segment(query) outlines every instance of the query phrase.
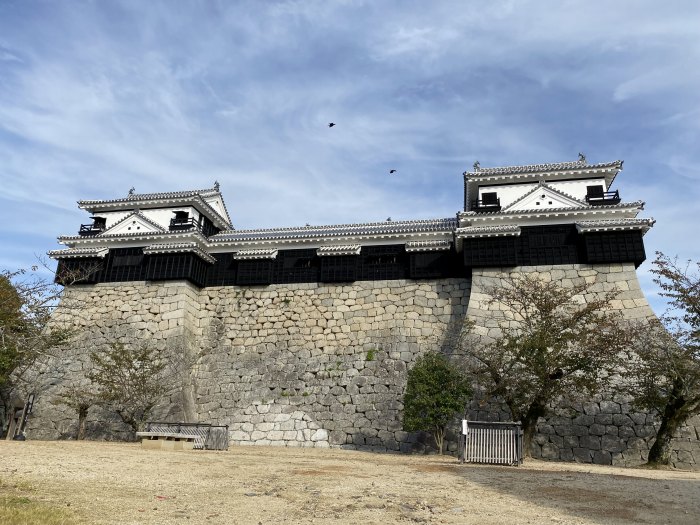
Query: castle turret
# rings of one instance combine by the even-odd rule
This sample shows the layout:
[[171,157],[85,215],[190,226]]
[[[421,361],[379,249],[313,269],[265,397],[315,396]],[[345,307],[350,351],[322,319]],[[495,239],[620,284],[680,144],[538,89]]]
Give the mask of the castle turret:
[[624,202],[618,191],[611,188],[616,176],[622,169],[623,161],[595,164],[588,164],[582,155],[578,161],[561,163],[491,168],[481,168],[477,162],[473,171],[464,173],[464,210],[458,214],[459,225],[455,233],[457,249],[463,252],[465,265],[475,267],[586,263],[590,264],[632,262],[637,266],[646,259],[642,237],[654,223],[654,219],[636,218],[645,205],[642,201]]

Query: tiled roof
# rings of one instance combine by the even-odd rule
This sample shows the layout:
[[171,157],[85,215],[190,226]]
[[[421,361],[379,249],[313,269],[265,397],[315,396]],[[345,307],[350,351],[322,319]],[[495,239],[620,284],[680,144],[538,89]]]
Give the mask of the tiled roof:
[[588,169],[622,168],[623,161],[619,160],[607,163],[589,164],[586,161],[580,161],[541,164],[485,168],[479,168],[474,171],[466,172],[464,176],[471,177],[476,177],[488,175],[500,175],[538,173],[560,171],[564,171]]
[[101,200],[84,200],[78,201],[78,204],[87,206],[91,205],[116,203],[126,201],[157,200],[179,198],[185,198],[199,195],[206,197],[216,194],[218,191],[212,188],[208,189],[200,190],[189,190],[173,192],[150,193],[144,194],[130,193],[124,198]]
[[405,248],[407,252],[439,251],[445,250],[449,250],[451,244],[449,240],[430,240],[428,241],[408,241]]
[[[130,193],[124,198],[101,200],[79,200],[77,205],[81,208],[89,208],[102,205],[121,204],[135,203],[145,201],[181,199],[200,197],[204,206],[209,212],[218,217],[227,225],[230,226],[229,219],[220,214],[203,199],[209,197],[216,195],[221,195],[217,187],[213,188],[198,190],[190,190],[175,192],[149,193],[145,194]],[[225,203],[222,196],[222,201],[226,214],[228,214]]]
[[199,256],[199,257],[207,262],[214,264],[216,259],[202,250],[194,243],[166,243],[162,244],[154,244],[144,248],[143,251],[144,254],[158,254],[191,252]]
[[271,249],[262,249],[240,250],[233,254],[233,258],[237,260],[264,259],[272,259],[276,257],[278,252],[278,248],[273,248]]
[[76,241],[83,241],[83,243],[89,243],[98,242],[106,240],[130,240],[136,238],[166,238],[198,237],[205,243],[206,239],[200,231],[196,229],[181,231],[168,231],[164,230],[156,232],[140,232],[124,234],[103,234],[92,236],[82,236],[78,235],[72,236],[60,236],[58,241],[62,243]]
[[643,230],[645,231],[652,227],[656,220],[647,218],[635,219],[628,218],[626,219],[596,220],[586,221],[577,221],[576,224],[578,231],[582,233],[587,232],[618,230]]
[[48,251],[49,257],[56,259],[67,257],[73,258],[77,257],[90,258],[104,258],[110,249],[106,247],[83,247],[79,248],[72,248]]
[[322,246],[317,249],[317,256],[330,256],[353,255],[359,255],[361,249],[361,245],[357,244],[352,245],[344,245],[326,246]]
[[209,238],[211,242],[257,240],[269,240],[334,237],[371,235],[434,232],[451,232],[457,227],[457,221],[453,217],[444,219],[403,221],[388,221],[376,223],[365,223],[323,226],[313,226],[249,230],[233,230],[222,232]]
[[519,236],[521,232],[521,228],[516,225],[505,225],[503,226],[470,226],[456,229],[456,236],[460,238],[490,236]]
[[631,201],[633,202],[605,205],[590,206],[586,204],[576,208],[551,208],[523,210],[506,210],[490,212],[476,212],[472,210],[465,212],[458,212],[461,217],[467,216],[472,217],[505,216],[512,215],[527,214],[535,212],[542,214],[552,213],[566,211],[595,209],[596,210],[635,208],[643,208],[644,201]]

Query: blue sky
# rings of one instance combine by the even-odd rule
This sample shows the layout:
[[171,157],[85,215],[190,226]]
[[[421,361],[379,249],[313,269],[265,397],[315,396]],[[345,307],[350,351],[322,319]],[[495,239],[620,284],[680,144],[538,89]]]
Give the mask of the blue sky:
[[625,159],[625,168],[615,183],[624,200],[645,200],[643,216],[657,218],[657,224],[645,237],[648,259],[639,269],[640,282],[657,312],[664,310],[648,272],[654,251],[700,261],[697,212],[700,195],[700,3],[693,1],[385,1],[64,1],[0,0],[0,240],[0,268],[13,269],[34,264],[37,256],[57,247],[56,236],[74,233],[89,217],[75,206],[77,200],[123,196],[133,185],[139,193],[211,187],[218,179],[236,228],[450,217],[462,207],[462,174],[478,159],[483,167],[576,160],[579,150],[593,163]]

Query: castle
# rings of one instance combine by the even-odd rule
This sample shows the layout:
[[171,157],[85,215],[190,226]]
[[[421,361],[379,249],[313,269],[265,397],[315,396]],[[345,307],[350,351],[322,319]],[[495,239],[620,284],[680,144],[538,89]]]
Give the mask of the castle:
[[[138,194],[132,189],[123,199],[79,201],[78,206],[92,215],[92,223],[81,225],[77,234],[58,238],[67,247],[48,254],[58,261],[57,278],[79,269],[90,273],[80,282],[66,287],[64,300],[81,304],[79,311],[58,307],[55,318],[82,328],[85,340],[99,346],[115,336],[127,341],[149,339],[189,356],[192,363],[181,385],[159,409],[161,418],[229,425],[232,443],[411,451],[424,448],[421,436],[401,430],[402,399],[407,370],[423,351],[449,349],[467,318],[485,335],[496,326],[493,313],[482,309],[483,290],[510,272],[533,272],[564,283],[590,281],[598,291],[620,291],[612,306],[630,320],[654,316],[638,284],[635,270],[645,259],[643,236],[655,221],[639,217],[643,202],[626,202],[612,187],[623,161],[589,164],[582,155],[578,161],[496,168],[475,167],[464,175],[464,208],[451,218],[249,230],[234,229],[218,184],[209,189],[166,193]],[[648,449],[654,422],[652,415],[632,413],[626,403],[599,399],[572,407],[557,408],[554,416],[541,423],[533,447],[535,457],[614,464],[639,464]],[[47,401],[71,378],[79,378],[86,365],[85,351],[78,346],[64,355],[64,362],[48,365],[39,373],[35,414],[29,424],[30,436],[52,438],[68,434],[75,417]],[[697,436],[690,431],[681,437],[673,460],[682,467],[700,462]],[[494,416],[474,411],[473,419]]]

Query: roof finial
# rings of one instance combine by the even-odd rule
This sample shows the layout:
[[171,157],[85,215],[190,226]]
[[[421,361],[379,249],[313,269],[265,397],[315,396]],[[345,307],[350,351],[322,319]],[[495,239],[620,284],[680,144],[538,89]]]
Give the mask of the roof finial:
[[135,187],[132,186],[129,191],[128,194],[130,196],[134,195],[135,191]]
[[578,162],[580,162],[586,164],[587,162],[585,155],[583,153],[579,152],[578,155]]
[[220,186],[218,182],[219,181],[215,181],[214,185],[214,189],[218,192],[220,188]]
[[473,165],[473,169],[476,171],[478,171],[480,168],[480,164],[478,160],[476,160]]

